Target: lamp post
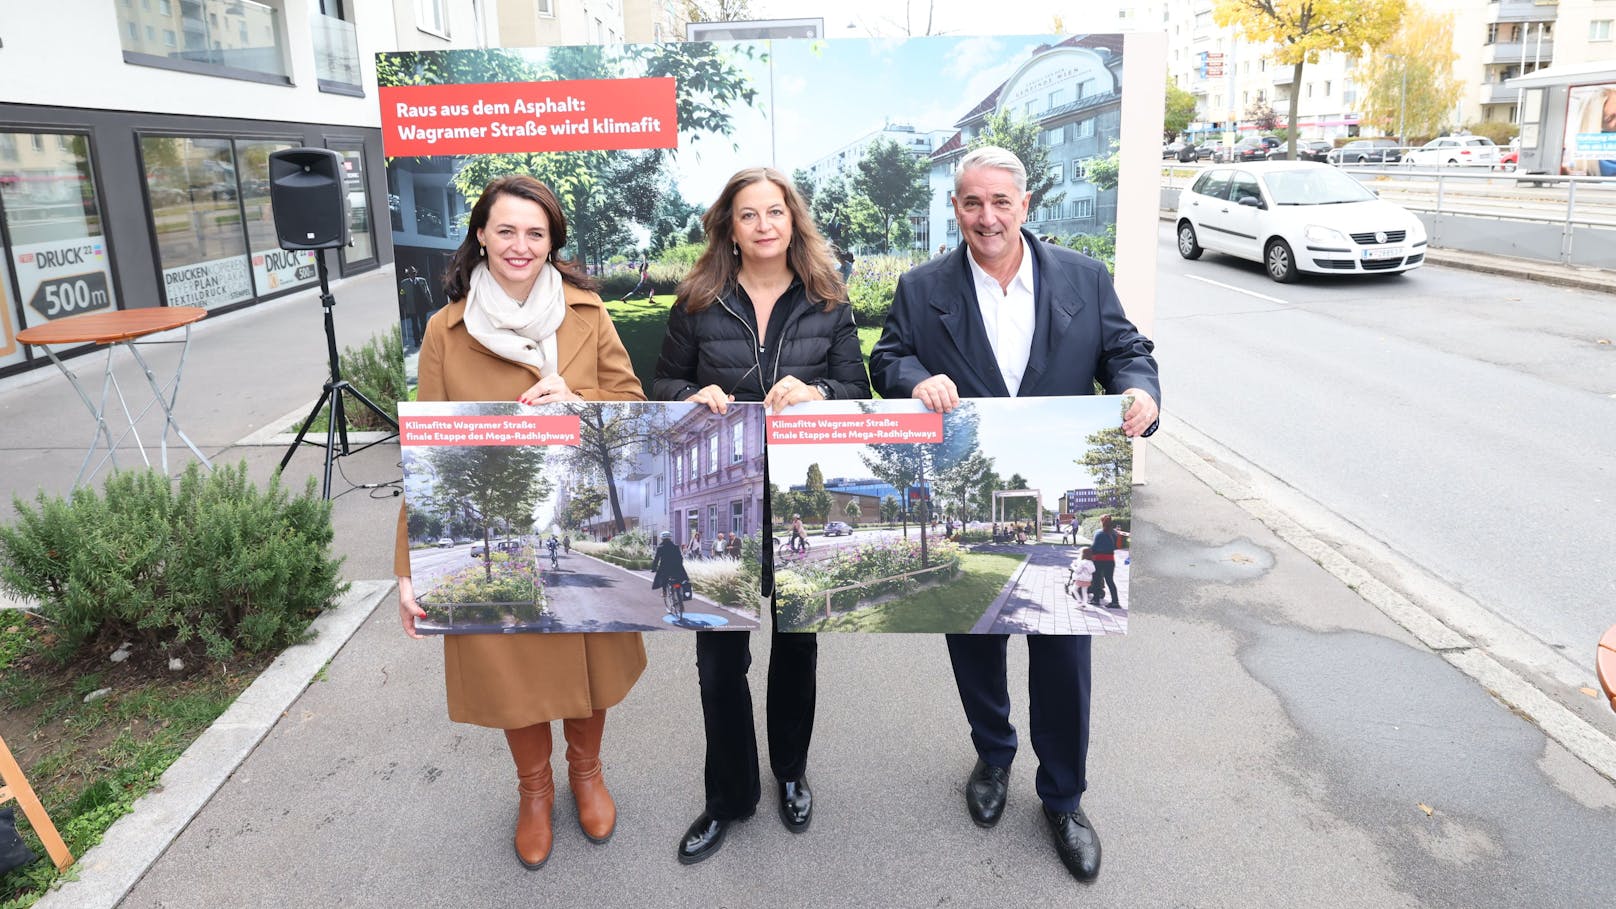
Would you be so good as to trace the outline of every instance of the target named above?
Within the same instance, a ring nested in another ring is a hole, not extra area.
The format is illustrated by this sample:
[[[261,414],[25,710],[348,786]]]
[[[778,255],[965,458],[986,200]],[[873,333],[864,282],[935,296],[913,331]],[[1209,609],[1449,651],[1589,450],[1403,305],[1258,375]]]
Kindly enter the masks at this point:
[[[1401,83],[1399,106],[1399,118],[1398,141],[1400,145],[1406,144],[1405,120],[1406,112],[1406,99],[1408,58],[1404,55],[1400,57]]]

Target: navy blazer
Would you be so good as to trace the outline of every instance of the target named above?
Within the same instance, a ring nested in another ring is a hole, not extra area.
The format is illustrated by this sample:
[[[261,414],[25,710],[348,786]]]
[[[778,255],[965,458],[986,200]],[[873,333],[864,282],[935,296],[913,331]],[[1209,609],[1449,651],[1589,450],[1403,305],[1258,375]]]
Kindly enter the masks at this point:
[[[1021,232],[1034,259],[1035,329],[1027,367],[1017,394],[1021,396],[1089,395],[1097,382],[1112,394],[1136,387],[1148,391],[1160,406],[1160,387],[1152,341],[1140,334],[1125,314],[1108,273],[1102,263],[1069,249],[1041,242],[1023,227]],[[960,398],[1009,396],[980,313],[964,244],[952,252],[919,265],[900,277],[883,332],[870,357],[872,387],[884,398],[908,398],[916,384],[935,374],[947,375],[955,384]]]

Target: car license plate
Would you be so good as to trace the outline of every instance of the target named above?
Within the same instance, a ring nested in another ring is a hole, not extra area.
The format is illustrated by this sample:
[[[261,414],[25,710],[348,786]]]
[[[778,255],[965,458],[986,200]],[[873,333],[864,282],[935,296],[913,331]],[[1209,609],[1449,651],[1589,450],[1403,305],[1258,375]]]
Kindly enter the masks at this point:
[[[1386,247],[1384,248],[1367,249],[1362,251],[1362,258],[1366,260],[1399,258],[1403,257],[1404,253],[1402,247]]]

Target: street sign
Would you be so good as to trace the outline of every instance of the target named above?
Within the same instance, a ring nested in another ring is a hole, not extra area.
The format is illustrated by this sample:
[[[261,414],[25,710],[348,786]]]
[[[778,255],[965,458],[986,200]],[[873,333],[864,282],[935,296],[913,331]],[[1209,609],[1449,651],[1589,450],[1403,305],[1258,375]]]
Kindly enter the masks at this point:
[[[47,279],[39,284],[29,302],[30,307],[50,320],[109,307],[111,301],[105,272],[91,272]]]

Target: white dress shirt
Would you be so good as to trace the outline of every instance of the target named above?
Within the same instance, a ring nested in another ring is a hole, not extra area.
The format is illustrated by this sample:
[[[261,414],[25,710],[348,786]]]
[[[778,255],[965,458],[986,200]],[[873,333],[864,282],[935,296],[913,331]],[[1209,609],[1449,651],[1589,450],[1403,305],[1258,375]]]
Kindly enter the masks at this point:
[[[1002,377],[1010,395],[1016,396],[1029,359],[1036,325],[1033,266],[1033,255],[1023,234],[1020,266],[1006,288],[1001,288],[998,280],[990,275],[976,262],[972,253],[967,248],[967,258],[973,278],[981,316]]]

